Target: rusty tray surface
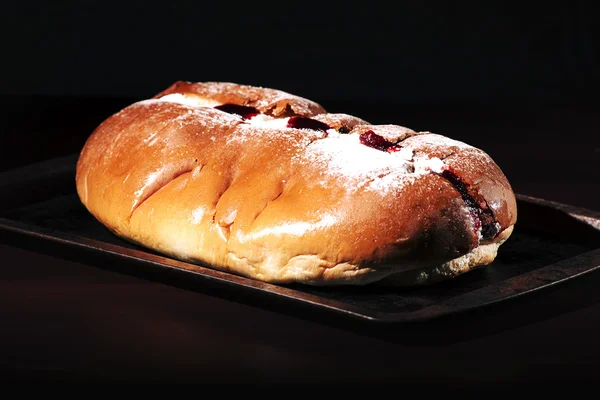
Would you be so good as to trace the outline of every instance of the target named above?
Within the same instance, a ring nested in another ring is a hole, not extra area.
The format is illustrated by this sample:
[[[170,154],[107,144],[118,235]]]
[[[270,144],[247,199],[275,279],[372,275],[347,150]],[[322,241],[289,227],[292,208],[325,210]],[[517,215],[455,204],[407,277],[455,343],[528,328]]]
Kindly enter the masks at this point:
[[[90,215],[78,199],[74,183],[76,154],[43,162],[0,174],[0,239],[11,244],[34,244],[39,250],[90,263],[97,266],[199,291],[209,290],[243,302],[259,299],[265,304],[307,307],[312,311],[376,323],[402,323],[427,320],[488,305],[534,292],[589,273],[600,267],[600,213],[563,204],[517,194],[519,219],[512,236],[500,249],[497,259],[490,265],[468,273],[455,279],[432,286],[417,288],[347,287],[325,288],[300,285],[274,285],[216,270],[204,265],[190,264],[161,255],[117,238]]]

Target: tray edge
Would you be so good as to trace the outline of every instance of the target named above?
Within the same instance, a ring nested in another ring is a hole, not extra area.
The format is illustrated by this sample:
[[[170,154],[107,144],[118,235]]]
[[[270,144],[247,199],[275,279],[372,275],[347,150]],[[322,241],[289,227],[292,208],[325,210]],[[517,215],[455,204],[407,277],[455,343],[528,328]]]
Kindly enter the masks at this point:
[[[600,246],[592,251],[551,264],[492,285],[481,288],[416,311],[395,313],[373,311],[333,300],[323,298],[280,285],[261,282],[199,264],[186,263],[169,257],[157,255],[67,233],[48,230],[9,219],[0,216],[0,231],[15,233],[34,239],[79,246],[98,252],[103,252],[112,256],[151,264],[186,274],[190,274],[222,284],[242,286],[246,290],[253,290],[268,296],[285,296],[286,300],[307,305],[315,304],[339,315],[356,319],[382,323],[397,323],[428,320],[449,314],[482,307],[521,296],[534,291],[538,291],[596,270],[600,265],[594,265],[581,272],[509,295],[502,297],[492,297],[483,303],[479,302],[474,306],[463,306],[458,309],[444,310],[444,306],[451,302],[464,301],[477,292],[488,290],[501,291],[502,287],[511,284],[515,279],[537,274],[541,270],[554,268],[568,262],[576,262],[582,257],[593,257],[600,252]],[[600,231],[600,212],[581,207],[519,193],[515,193],[517,200],[558,210]],[[10,177],[30,171],[49,170],[43,166],[50,164],[61,164],[75,161],[78,155],[74,154],[43,161],[11,170],[0,172],[0,183],[10,181]],[[426,315],[425,310],[437,310],[431,315]],[[192,266],[192,268],[181,268],[183,264]],[[203,271],[193,271],[194,267]]]

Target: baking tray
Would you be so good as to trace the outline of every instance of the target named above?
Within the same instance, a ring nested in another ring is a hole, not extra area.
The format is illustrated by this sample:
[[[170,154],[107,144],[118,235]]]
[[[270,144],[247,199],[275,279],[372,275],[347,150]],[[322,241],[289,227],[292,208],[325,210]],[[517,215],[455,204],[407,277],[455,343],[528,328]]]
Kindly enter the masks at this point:
[[[296,306],[307,307],[310,311],[376,323],[402,323],[428,320],[441,316],[482,307],[538,291],[589,273],[600,267],[600,213],[517,194],[519,219],[512,236],[502,247],[496,260],[487,267],[472,271],[453,280],[427,287],[415,288],[351,287],[327,288],[298,285],[277,285],[260,282],[200,265],[191,264],[166,257],[117,238],[92,217],[81,204],[75,191],[75,172],[76,154],[28,166],[0,174],[0,239],[11,244],[33,246],[42,251],[139,277],[196,290],[220,294],[239,301],[283,307],[289,313]]]

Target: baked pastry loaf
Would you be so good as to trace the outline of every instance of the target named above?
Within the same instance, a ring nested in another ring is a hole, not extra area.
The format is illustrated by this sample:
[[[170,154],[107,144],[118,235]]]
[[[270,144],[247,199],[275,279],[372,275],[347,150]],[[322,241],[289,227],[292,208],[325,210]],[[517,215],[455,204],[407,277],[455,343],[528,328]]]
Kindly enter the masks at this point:
[[[451,278],[494,261],[499,247],[511,235],[517,216],[515,196],[507,179],[495,162],[482,150],[438,134],[414,131],[400,125],[374,125],[356,116],[328,112],[315,102],[279,90],[222,82],[177,82],[152,98],[137,102],[104,120],[90,136],[80,154],[76,170],[76,188],[82,202],[96,219],[119,237],[174,258],[272,283],[301,283],[315,285],[362,285],[376,282],[395,285],[423,285]]]

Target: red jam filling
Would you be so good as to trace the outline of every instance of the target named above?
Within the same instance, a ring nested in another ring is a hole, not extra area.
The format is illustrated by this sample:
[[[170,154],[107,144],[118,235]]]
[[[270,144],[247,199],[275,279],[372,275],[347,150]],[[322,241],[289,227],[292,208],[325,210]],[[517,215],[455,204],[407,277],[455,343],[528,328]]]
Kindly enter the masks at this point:
[[[441,176],[453,185],[458,191],[469,210],[474,222],[474,230],[476,231],[481,228],[481,232],[483,239],[490,239],[496,236],[500,231],[499,225],[496,224],[491,210],[483,203],[478,202],[470,192],[466,183],[451,169],[447,168],[439,174]]]
[[[291,128],[302,129],[308,129],[324,131],[331,129],[328,125],[320,121],[312,119],[307,117],[298,116],[294,116],[289,118],[287,125],[287,127]]]
[[[224,104],[214,107],[215,108],[227,113],[239,115],[241,117],[245,119],[249,119],[261,113],[254,107],[232,104]]]
[[[359,139],[361,143],[365,145],[382,151],[393,152],[399,151],[401,148],[401,146],[390,142],[381,136],[375,133],[371,130],[368,130],[360,135]]]

